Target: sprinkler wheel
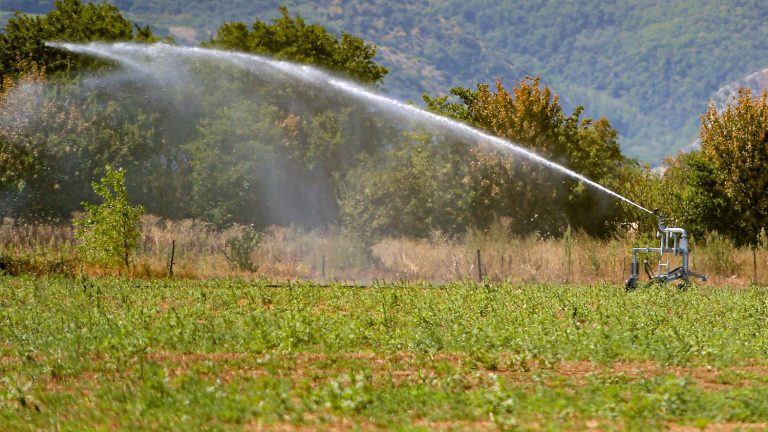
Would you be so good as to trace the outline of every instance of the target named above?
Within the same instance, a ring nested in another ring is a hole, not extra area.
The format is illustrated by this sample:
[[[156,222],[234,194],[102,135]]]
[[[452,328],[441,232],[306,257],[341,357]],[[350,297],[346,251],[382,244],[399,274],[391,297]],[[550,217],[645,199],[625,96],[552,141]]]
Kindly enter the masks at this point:
[[[633,277],[631,277],[625,281],[625,291],[628,292],[635,291],[637,288],[637,279]]]

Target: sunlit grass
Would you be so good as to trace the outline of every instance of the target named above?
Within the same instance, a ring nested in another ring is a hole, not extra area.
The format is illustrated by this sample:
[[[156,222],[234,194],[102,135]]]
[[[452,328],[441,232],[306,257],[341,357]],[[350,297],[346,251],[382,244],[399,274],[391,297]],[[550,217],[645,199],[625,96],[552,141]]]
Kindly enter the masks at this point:
[[[688,290],[649,288],[628,295],[617,285],[574,286],[509,284],[385,285],[363,288],[298,284],[270,289],[264,281],[220,280],[199,282],[164,280],[33,278],[2,278],[0,285],[0,430],[112,428],[172,430],[274,427],[455,430],[519,427],[538,429],[659,429],[674,425],[759,424],[768,421],[768,290],[704,288]]]

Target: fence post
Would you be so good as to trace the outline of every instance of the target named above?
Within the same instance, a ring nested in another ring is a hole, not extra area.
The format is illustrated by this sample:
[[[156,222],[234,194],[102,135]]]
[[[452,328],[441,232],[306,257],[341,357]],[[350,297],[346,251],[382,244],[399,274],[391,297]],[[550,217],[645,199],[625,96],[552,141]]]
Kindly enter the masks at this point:
[[[173,277],[173,269],[175,254],[175,240],[176,239],[172,240],[172,247],[171,251],[170,256],[168,271],[168,275],[169,277]]]
[[[476,252],[477,259],[478,279],[481,283],[483,279],[483,277],[480,249],[477,249]]]

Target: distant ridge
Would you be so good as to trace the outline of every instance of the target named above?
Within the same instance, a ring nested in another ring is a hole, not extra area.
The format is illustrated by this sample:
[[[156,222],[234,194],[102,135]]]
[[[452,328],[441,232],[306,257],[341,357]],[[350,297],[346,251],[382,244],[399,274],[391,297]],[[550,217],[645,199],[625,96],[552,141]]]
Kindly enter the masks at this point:
[[[751,89],[753,93],[753,97],[760,94],[764,91],[768,90],[768,68],[764,68],[750,74],[739,80],[734,81],[719,88],[710,99],[715,105],[719,111],[722,111],[733,99],[738,93],[739,88],[747,88]],[[700,139],[697,139],[680,151],[687,152],[700,149]]]
[[[379,46],[379,61],[391,70],[381,89],[389,95],[420,102],[421,93],[446,94],[454,86],[472,87],[479,82],[492,82],[500,76],[509,87],[526,75],[538,75],[571,106],[583,105],[589,117],[606,116],[621,134],[620,143],[625,154],[654,164],[686,147],[698,134],[700,116],[706,111],[708,100],[727,100],[729,93],[723,83],[742,82],[739,78],[763,69],[768,63],[768,10],[761,1],[725,0],[713,2],[690,0],[663,2],[652,0],[583,0],[579,1],[461,0],[381,0],[374,2],[358,0],[199,0],[188,2],[177,0],[112,0],[132,21],[152,25],[160,35],[175,35],[176,41],[186,44],[208,39],[225,20],[252,23],[255,18],[266,21],[275,17],[282,3],[311,23],[318,23],[334,31],[351,33]],[[0,19],[8,19],[10,9],[39,13],[51,8],[53,0],[0,0]],[[766,74],[754,77],[761,86]]]
[[[720,88],[711,99],[715,103],[719,110],[723,109],[738,93],[738,88],[751,88],[753,95],[758,94],[768,89],[768,67],[752,73],[748,75],[740,80],[734,81]]]

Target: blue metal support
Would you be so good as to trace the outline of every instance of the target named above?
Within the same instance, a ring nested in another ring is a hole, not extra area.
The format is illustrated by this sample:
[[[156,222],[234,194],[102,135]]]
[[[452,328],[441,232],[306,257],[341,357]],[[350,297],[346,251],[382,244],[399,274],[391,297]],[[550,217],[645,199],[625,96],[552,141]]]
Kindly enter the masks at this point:
[[[688,232],[684,229],[675,227],[667,227],[665,219],[657,210],[653,210],[659,219],[659,225],[657,236],[660,240],[660,247],[656,248],[645,247],[645,248],[632,248],[631,274],[625,283],[625,287],[628,292],[636,289],[639,281],[639,270],[638,253],[659,253],[662,257],[666,253],[671,253],[675,256],[680,255],[682,260],[681,266],[665,272],[660,271],[662,266],[661,261],[659,267],[659,274],[652,275],[646,262],[646,269],[651,283],[665,283],[680,280],[681,286],[687,285],[691,277],[697,278],[702,281],[706,281],[706,276],[690,270],[689,265]]]

